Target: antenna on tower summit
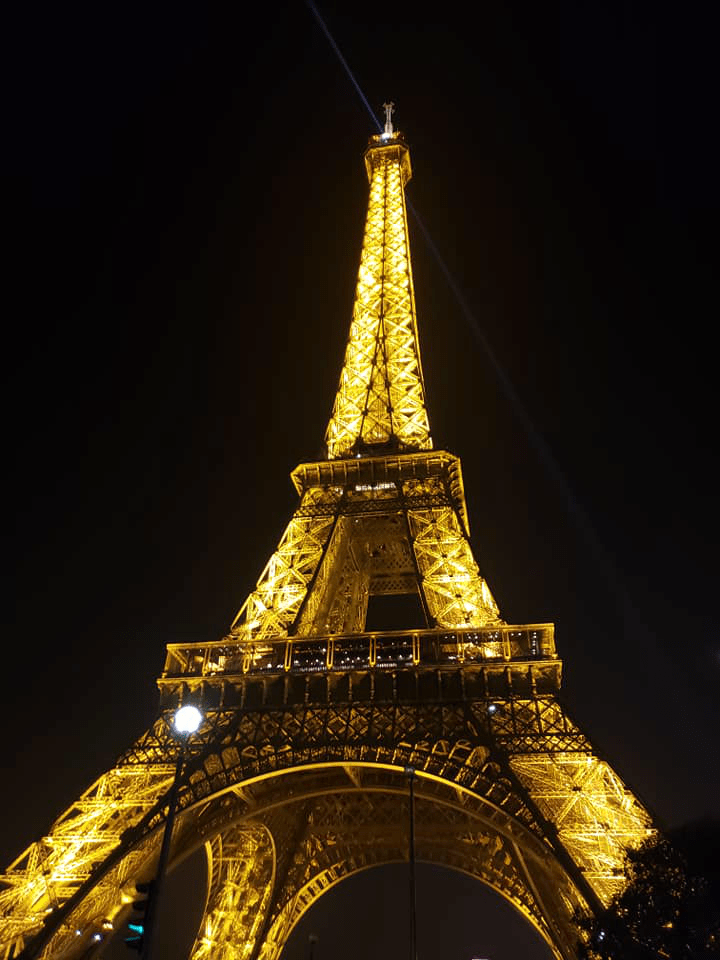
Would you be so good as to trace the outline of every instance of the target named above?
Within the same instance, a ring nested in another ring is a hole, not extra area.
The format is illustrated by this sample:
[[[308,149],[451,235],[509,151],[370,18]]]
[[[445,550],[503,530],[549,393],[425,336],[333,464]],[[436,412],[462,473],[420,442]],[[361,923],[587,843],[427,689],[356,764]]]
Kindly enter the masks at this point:
[[[385,112],[385,123],[383,137],[384,139],[392,137],[394,133],[392,121],[392,115],[394,111],[394,102],[388,102],[383,104]]]

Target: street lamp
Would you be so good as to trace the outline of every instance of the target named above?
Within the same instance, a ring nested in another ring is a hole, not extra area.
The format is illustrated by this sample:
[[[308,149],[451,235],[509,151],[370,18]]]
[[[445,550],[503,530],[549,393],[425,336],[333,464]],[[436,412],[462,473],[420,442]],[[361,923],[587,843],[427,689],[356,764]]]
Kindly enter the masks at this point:
[[[203,716],[199,709],[192,705],[187,705],[180,708],[176,713],[174,719],[174,727],[178,733],[187,735],[185,743],[190,734],[196,732],[202,722]]]
[[[411,949],[410,954],[411,960],[417,960],[417,918],[416,895],[415,852],[415,801],[414,797],[415,769],[411,766],[407,766],[404,771],[409,779],[409,834],[410,894],[411,918]]]
[[[178,795],[189,739],[202,723],[203,716],[199,709],[192,705],[185,705],[175,712],[172,725],[180,742],[180,749],[177,760],[174,777],[168,800],[168,808],[161,849],[155,879],[151,885],[151,889],[147,904],[146,918],[142,937],[141,960],[150,960],[153,935],[156,924],[162,884],[167,864],[171,843]]]

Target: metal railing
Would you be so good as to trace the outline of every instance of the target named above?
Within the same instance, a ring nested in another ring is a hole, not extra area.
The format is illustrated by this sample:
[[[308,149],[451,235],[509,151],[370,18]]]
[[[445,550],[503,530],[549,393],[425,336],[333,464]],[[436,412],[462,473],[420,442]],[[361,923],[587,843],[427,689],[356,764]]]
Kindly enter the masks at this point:
[[[447,665],[465,663],[481,663],[496,664],[556,659],[553,623],[482,628],[410,630],[280,638],[260,641],[239,641],[226,640],[209,644],[169,644],[163,677],[203,676],[336,671],[347,671],[371,668],[380,670],[421,665]]]

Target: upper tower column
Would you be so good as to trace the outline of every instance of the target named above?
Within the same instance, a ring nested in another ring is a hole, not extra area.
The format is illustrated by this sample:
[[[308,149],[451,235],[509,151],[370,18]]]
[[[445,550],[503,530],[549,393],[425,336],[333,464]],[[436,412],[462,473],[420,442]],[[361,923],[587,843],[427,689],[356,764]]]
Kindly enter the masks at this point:
[[[340,382],[326,436],[328,459],[380,454],[392,450],[400,452],[432,449],[418,340],[404,190],[411,176],[409,149],[402,134],[393,130],[391,104],[385,104],[386,120],[384,133],[372,137],[365,153],[365,163],[371,188],[351,326]]]

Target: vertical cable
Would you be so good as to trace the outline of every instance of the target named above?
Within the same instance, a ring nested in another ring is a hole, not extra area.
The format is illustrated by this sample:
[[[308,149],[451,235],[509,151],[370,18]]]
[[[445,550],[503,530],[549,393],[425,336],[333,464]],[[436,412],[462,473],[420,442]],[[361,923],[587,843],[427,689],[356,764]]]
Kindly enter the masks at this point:
[[[415,810],[414,793],[415,771],[413,767],[406,767],[405,771],[409,779],[409,866],[411,929],[411,941],[410,960],[417,960],[417,918],[416,895],[415,848]]]

